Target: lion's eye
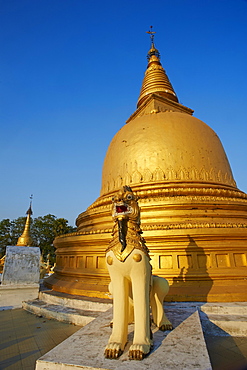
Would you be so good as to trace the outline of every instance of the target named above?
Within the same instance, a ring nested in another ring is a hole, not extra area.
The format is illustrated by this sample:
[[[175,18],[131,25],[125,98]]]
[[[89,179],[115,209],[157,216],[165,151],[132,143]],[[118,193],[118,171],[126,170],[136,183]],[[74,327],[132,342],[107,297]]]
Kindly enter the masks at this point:
[[[112,202],[116,201],[115,200],[115,196],[112,197]]]
[[[128,194],[127,197],[128,200],[131,200],[132,199],[132,195],[130,194]]]

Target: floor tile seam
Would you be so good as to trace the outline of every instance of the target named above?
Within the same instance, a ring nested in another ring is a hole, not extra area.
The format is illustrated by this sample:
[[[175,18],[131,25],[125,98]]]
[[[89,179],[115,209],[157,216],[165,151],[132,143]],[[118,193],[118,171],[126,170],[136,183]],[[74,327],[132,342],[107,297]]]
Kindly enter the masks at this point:
[[[12,353],[16,353],[16,350],[19,350],[19,348],[16,344],[13,348],[13,346],[5,348],[0,351],[1,354],[3,355],[7,353],[9,354]]]
[[[9,327],[10,325],[13,326],[13,320],[8,320],[8,321],[1,318],[2,327],[6,327],[5,326]]]
[[[220,346],[220,350],[232,350],[230,349],[237,347],[234,345],[230,345],[218,344],[217,348],[216,349],[217,351]],[[211,345],[213,346],[209,346],[213,351],[215,347],[216,346]]]
[[[33,364],[33,360],[34,358],[36,362],[36,359],[41,357],[42,355],[40,351],[38,351],[32,354],[28,355],[28,357],[26,356],[26,352],[24,355],[24,352],[22,357],[21,355],[21,361],[23,362],[27,361],[26,362],[30,361],[29,362],[31,361]],[[39,354],[36,353],[40,352],[39,353]]]
[[[15,326],[15,324],[14,326],[11,320],[9,323],[2,322],[2,319],[1,321],[1,328],[0,332],[2,332],[6,329],[5,328],[9,329],[7,328],[12,328],[12,330]]]
[[[29,320],[25,320],[22,318],[21,318],[18,320],[13,321],[13,325],[16,327],[17,326],[21,329],[26,328],[24,329],[30,330],[35,324],[35,322],[30,322]]]
[[[246,359],[247,357],[247,350],[246,346],[244,347],[237,347],[235,352],[234,348],[232,351],[237,353],[241,353],[243,357],[244,356]]]
[[[7,339],[13,338],[11,340],[14,342],[18,343],[18,339],[16,334],[15,327],[11,333],[11,336]]]
[[[49,336],[51,338],[48,340],[46,340],[46,342],[45,346],[43,344],[39,343],[39,338],[37,335],[37,339],[34,335],[33,338],[33,339],[37,347],[38,349],[39,347],[39,350],[45,347],[46,346],[47,347],[48,347],[50,342],[53,346],[54,348],[57,345],[53,338]]]
[[[20,369],[17,370],[34,370],[35,369],[33,365],[31,366],[27,366],[23,367]]]
[[[53,331],[48,330],[48,331],[42,333],[41,335],[39,334],[32,336],[36,339],[34,340],[38,339],[40,341],[46,341],[48,337],[50,340],[54,341],[54,337],[58,338],[59,337],[66,337],[70,336],[76,332],[74,331],[68,334],[65,329],[63,331],[58,333],[57,331],[51,330]]]
[[[37,343],[40,342],[38,343],[43,343],[49,341],[54,341],[54,338],[48,335],[45,337],[46,336],[41,337],[37,335],[35,336],[33,336],[33,341],[34,339]]]
[[[235,342],[238,343],[239,341],[239,343],[243,342],[247,344],[247,337],[233,337]]]
[[[0,338],[0,348],[3,347],[9,346],[10,345],[14,345],[12,344],[17,343],[17,339],[16,338],[13,334],[14,333],[12,333],[4,334],[4,337],[1,337],[0,335],[1,340]]]
[[[22,351],[27,348],[28,349],[35,348],[33,344],[33,341],[32,340],[27,343],[23,344],[21,344],[19,345],[20,351]]]
[[[225,351],[234,351],[234,349],[240,350],[240,347],[243,347],[244,350],[246,347],[246,343],[239,344],[235,343],[234,343],[234,337],[231,338],[231,339],[233,342],[232,343],[228,343],[230,342],[228,341],[213,343],[207,342],[207,347],[212,351],[221,352],[222,350]]]
[[[224,357],[230,360],[232,359],[241,358],[239,357],[244,358],[246,357],[240,352],[237,352],[229,350],[225,351],[224,350],[224,354],[217,353],[220,355],[223,357]]]
[[[21,360],[17,360],[19,361],[16,361],[12,362],[14,361],[6,362],[2,363],[1,361],[0,365],[0,369],[2,370],[3,369],[9,370],[11,369],[10,366],[11,366],[13,370],[18,370],[16,369],[21,370],[27,370],[22,368],[24,367],[21,366]],[[15,366],[14,368],[12,367]],[[19,367],[16,367],[17,366]]]
[[[239,348],[243,348],[247,349],[247,343],[241,343],[237,345]]]
[[[6,327],[2,327],[2,329],[0,331],[0,339],[2,335],[4,335],[9,332],[10,333],[14,332],[12,331],[15,330],[15,327],[12,327],[8,326]]]
[[[18,349],[21,355],[25,350],[26,349],[30,351],[30,348],[32,351],[32,348],[36,350],[38,350],[38,349],[37,345],[35,348],[33,342],[33,341],[34,340],[30,339],[29,343],[27,343],[23,345],[23,343],[21,343],[19,344],[18,342]],[[36,346],[36,343],[35,344]]]
[[[9,363],[13,362],[13,358],[16,358],[14,357],[19,356],[18,359],[19,361],[21,358],[20,354],[18,354],[14,353],[14,354],[7,356],[6,357],[1,359],[0,365],[0,369],[1,369],[1,365],[6,364],[4,363]]]
[[[20,327],[16,326],[15,329],[15,333],[19,335],[17,336],[32,336],[32,333],[34,331],[29,328],[28,329],[25,327]]]
[[[16,355],[11,357],[11,358],[3,360],[0,361],[0,365],[2,365],[6,363],[10,363],[13,362],[13,358],[17,357],[18,355],[19,357],[18,361],[21,360],[20,354],[14,354]]]
[[[219,344],[220,345],[215,346],[211,346],[209,345],[210,350],[213,352],[215,352],[220,353],[224,351],[224,352],[227,351],[233,351],[232,348],[236,348],[234,349],[239,350],[239,347],[238,346],[234,346],[230,348],[227,345],[226,347]]]
[[[27,343],[27,342],[32,340],[33,336],[32,334],[28,333],[27,335],[23,335],[25,334],[17,336],[16,341],[17,344],[20,345],[23,343],[23,344]]]

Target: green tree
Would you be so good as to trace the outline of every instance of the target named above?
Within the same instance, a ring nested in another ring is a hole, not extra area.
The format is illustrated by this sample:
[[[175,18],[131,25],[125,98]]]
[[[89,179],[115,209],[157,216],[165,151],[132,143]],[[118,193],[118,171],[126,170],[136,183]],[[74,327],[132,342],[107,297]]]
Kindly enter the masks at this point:
[[[48,215],[41,217],[34,218],[31,222],[30,234],[33,241],[33,246],[39,246],[44,259],[46,259],[49,253],[54,262],[55,260],[55,249],[53,245],[53,242],[56,236],[68,233],[73,232],[77,229],[68,225],[68,221],[63,218],[58,218],[54,215],[48,214]],[[19,237],[23,232],[26,220],[26,217],[20,217],[12,221],[8,219],[0,220],[0,251],[3,256],[5,254],[5,250],[7,245],[16,245],[17,241]]]
[[[4,220],[0,221],[0,257],[2,257],[5,253],[6,246],[11,244],[11,228],[12,224],[10,220],[8,219],[2,219]]]
[[[45,259],[49,253],[55,259],[55,249],[53,245],[53,242],[56,236],[68,233],[75,231],[75,228],[68,225],[68,221],[63,218],[57,218],[53,215],[49,214],[45,216],[39,217],[34,219],[31,228],[31,236],[33,240],[33,244],[40,247],[41,252]]]

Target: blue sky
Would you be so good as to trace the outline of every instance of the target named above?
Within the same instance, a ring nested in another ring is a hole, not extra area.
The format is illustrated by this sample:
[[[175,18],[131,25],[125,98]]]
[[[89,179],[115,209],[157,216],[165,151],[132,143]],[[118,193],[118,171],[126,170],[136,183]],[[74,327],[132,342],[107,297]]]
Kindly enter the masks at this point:
[[[247,192],[247,171],[246,167],[247,147],[246,91],[247,81],[247,0],[124,0],[0,0],[0,45],[1,49],[0,64],[0,174],[0,220],[4,218],[14,219],[25,214],[28,207],[30,194],[34,195],[33,203],[34,217],[42,216],[49,213],[66,218],[72,226],[78,214],[82,212],[99,196],[101,184],[101,170],[107,148],[113,136],[124,124],[130,115],[134,112],[146,66],[146,55],[150,45],[149,37],[146,32],[152,24],[156,32],[155,43],[161,54],[161,60],[181,103],[195,110],[194,116],[207,123],[220,137],[226,152],[239,189]]]

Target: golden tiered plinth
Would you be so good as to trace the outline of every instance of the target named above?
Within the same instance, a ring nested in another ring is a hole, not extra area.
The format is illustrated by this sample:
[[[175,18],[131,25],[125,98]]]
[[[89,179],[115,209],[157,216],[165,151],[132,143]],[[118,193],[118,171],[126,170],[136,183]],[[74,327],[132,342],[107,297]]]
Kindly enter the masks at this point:
[[[75,294],[99,297],[107,297],[107,287],[109,279],[105,264],[105,250],[110,240],[112,227],[111,204],[112,195],[123,185],[128,185],[138,194],[141,211],[141,227],[152,258],[153,273],[168,278],[171,289],[167,300],[186,301],[247,301],[247,195],[238,189],[233,178],[230,166],[220,140],[212,129],[203,122],[192,116],[192,110],[178,103],[176,95],[160,62],[158,52],[153,43],[148,55],[149,62],[141,91],[137,110],[113,139],[108,149],[103,168],[101,195],[87,210],[77,217],[78,232],[61,236],[55,239],[57,262],[55,272],[48,280],[46,284],[55,290]]]

